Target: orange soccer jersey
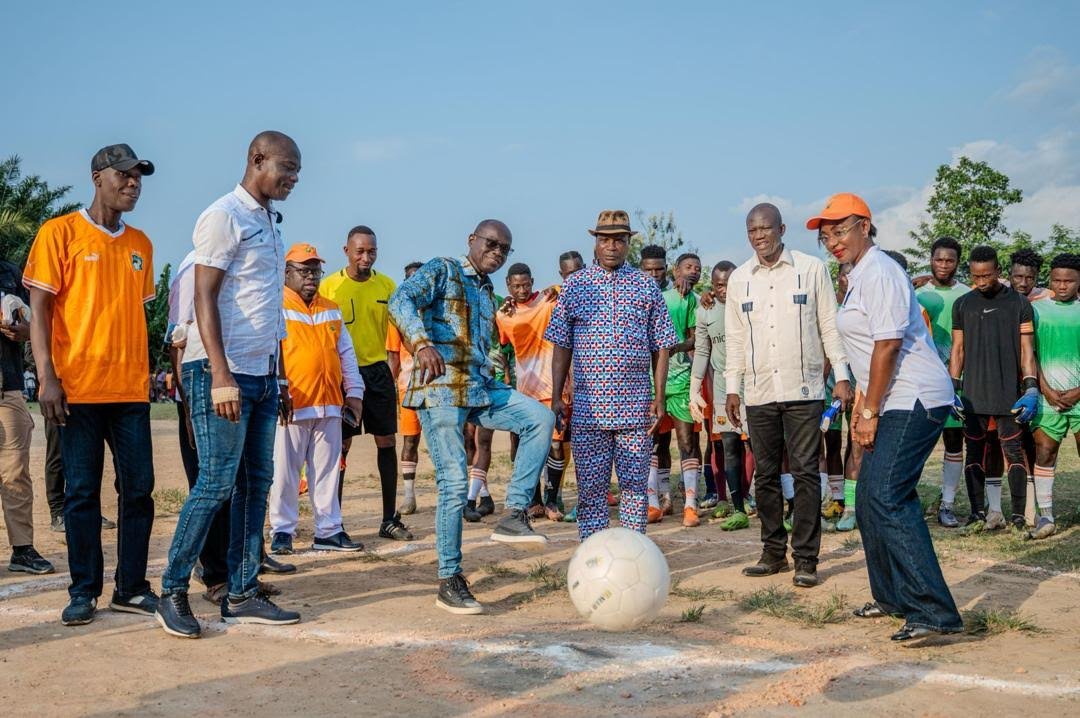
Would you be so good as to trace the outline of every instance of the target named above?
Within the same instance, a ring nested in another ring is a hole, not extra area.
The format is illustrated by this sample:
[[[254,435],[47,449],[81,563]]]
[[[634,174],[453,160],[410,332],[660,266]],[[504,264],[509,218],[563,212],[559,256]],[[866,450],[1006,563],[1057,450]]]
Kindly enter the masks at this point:
[[[385,347],[386,351],[398,353],[399,360],[399,372],[397,380],[398,394],[399,398],[404,396],[409,384],[414,364],[413,356],[403,341],[400,332],[393,321],[389,322]],[[418,436],[421,432],[421,428],[416,410],[398,405],[399,432],[404,436]]]
[[[54,295],[51,344],[54,367],[70,403],[149,402],[149,356],[144,303],[155,297],[151,242],[141,230],[123,224],[116,234],[94,223],[84,209],[47,221],[39,231],[28,256],[23,281],[27,287],[40,289]]]
[[[521,392],[542,402],[550,402],[552,398],[552,366],[554,347],[552,343],[544,339],[544,334],[550,322],[556,303],[537,293],[526,302],[518,303],[512,316],[499,311],[496,316],[500,344],[509,344],[513,347],[515,356],[516,388]]]
[[[333,407],[339,411],[344,400],[342,389],[343,373],[338,345],[343,331],[342,313],[336,303],[317,294],[310,305],[306,304],[297,292],[287,287],[284,290],[284,310],[287,337],[282,341],[283,360],[295,411],[317,407]]]

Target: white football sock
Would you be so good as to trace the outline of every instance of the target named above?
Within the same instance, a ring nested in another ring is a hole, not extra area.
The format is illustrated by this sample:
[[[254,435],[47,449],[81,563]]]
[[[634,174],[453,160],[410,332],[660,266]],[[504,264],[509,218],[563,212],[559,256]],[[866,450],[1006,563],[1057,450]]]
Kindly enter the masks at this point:
[[[1036,465],[1034,469],[1034,481],[1035,497],[1038,507],[1038,512],[1040,517],[1045,517],[1053,521],[1052,493],[1055,474],[1055,467],[1045,467]]]
[[[1002,512],[1001,504],[1002,488],[1002,477],[991,478],[987,477],[985,481],[985,489],[989,512]]]
[[[658,492],[658,476],[657,459],[654,455],[651,460],[647,486],[647,497],[649,506],[656,509],[660,508]]]
[[[963,473],[962,452],[950,453],[946,451],[942,469],[942,506],[952,509]]]
[[[794,486],[794,478],[792,474],[788,473],[782,473],[780,476],[782,487],[783,498],[788,501],[793,500],[795,495]]]
[[[698,506],[697,501],[698,477],[700,466],[700,462],[696,459],[686,459],[681,461],[682,481],[684,489],[685,499],[685,506],[689,507],[696,510]]]

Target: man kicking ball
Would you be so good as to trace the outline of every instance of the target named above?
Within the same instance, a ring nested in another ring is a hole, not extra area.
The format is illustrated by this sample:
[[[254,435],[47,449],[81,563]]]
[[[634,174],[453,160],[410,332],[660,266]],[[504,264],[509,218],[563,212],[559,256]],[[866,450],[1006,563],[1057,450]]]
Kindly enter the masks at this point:
[[[494,380],[489,350],[496,309],[490,274],[501,268],[512,250],[512,234],[503,221],[484,219],[468,237],[468,254],[459,258],[435,258],[399,286],[390,299],[389,311],[405,342],[414,349],[414,370],[402,405],[417,410],[432,462],[435,466],[438,500],[436,510],[436,546],[440,584],[435,606],[454,614],[480,614],[484,609],[470,591],[461,569],[461,544],[463,513],[468,489],[468,479],[463,429],[465,423],[517,433],[520,441],[512,478],[507,490],[507,513],[497,524],[491,540],[519,546],[545,546],[547,538],[533,531],[526,509],[546,459],[555,422],[552,412],[539,402]]]

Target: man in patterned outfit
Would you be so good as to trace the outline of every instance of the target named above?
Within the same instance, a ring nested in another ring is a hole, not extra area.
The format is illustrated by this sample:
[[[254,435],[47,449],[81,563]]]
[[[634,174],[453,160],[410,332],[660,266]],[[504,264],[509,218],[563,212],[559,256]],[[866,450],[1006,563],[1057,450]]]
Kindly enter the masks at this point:
[[[567,278],[544,338],[554,344],[552,406],[559,428],[565,424],[568,414],[562,391],[573,359],[574,403],[571,438],[579,492],[577,512],[580,539],[584,539],[608,526],[607,492],[613,463],[620,487],[620,520],[623,526],[644,533],[647,519],[646,488],[652,444],[651,435],[665,414],[665,381],[669,348],[678,342],[664,300],[655,281],[626,264],[631,233],[627,212],[619,210],[604,210],[591,233],[595,238],[595,263]],[[649,369],[658,378],[654,395]]]

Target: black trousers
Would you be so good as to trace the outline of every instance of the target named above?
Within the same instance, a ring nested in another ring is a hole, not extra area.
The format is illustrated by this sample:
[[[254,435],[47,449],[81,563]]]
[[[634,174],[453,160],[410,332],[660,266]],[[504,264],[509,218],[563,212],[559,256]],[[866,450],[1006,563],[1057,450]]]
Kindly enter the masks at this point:
[[[64,514],[65,485],[60,440],[60,428],[55,424],[45,421],[46,441],[45,480],[46,495],[51,517],[55,518]]]
[[[821,400],[772,403],[747,407],[746,411],[756,464],[755,492],[763,542],[763,554],[771,560],[786,558],[787,532],[783,525],[784,503],[780,479],[784,450],[787,450],[790,472],[793,476],[795,489],[793,524],[791,540],[793,558],[798,563],[816,567],[820,546],[820,481],[818,468],[821,440],[819,425],[824,406]]]
[[[199,558],[203,570],[202,581],[207,587],[228,582],[227,556],[230,537],[230,500],[226,500],[212,521]],[[199,472],[199,461],[196,449],[190,445],[185,419],[186,406],[178,402],[179,424],[179,442],[182,460],[188,484],[190,490],[196,482]]]

